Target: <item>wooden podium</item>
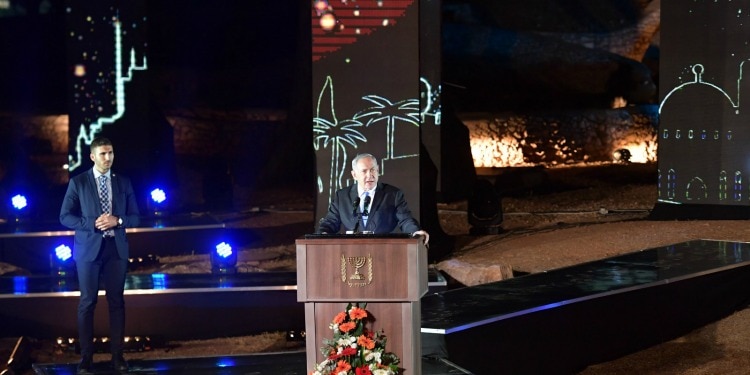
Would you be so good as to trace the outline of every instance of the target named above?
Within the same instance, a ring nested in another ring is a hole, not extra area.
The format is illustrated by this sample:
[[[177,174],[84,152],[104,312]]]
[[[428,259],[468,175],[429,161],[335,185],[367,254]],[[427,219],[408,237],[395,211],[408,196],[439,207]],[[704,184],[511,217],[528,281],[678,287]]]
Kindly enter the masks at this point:
[[[405,374],[421,374],[421,347],[420,334],[421,322],[420,299],[427,291],[427,251],[421,239],[400,235],[309,235],[296,241],[298,302],[305,302],[306,354],[308,371],[324,359],[320,351],[323,338],[332,339],[333,335],[329,325],[337,313],[344,311],[349,302],[367,302],[366,308],[375,319],[368,328],[374,331],[383,330],[388,339],[386,350],[399,356]]]

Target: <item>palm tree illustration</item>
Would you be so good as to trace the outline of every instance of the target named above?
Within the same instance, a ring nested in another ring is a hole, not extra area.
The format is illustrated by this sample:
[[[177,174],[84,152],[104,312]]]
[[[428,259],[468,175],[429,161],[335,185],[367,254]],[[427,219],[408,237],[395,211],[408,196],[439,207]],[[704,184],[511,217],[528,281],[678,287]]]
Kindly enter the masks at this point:
[[[328,195],[329,201],[335,191],[343,187],[343,177],[346,170],[346,161],[348,160],[347,147],[357,148],[357,140],[367,142],[366,137],[355,128],[363,126],[362,122],[355,119],[348,119],[340,121],[336,118],[334,102],[334,94],[332,78],[328,76],[319,96],[316,111],[316,115],[313,119],[314,147],[316,151],[320,150],[321,142],[323,148],[331,147],[330,173],[328,180]],[[323,192],[322,180],[319,175],[319,192]]]
[[[393,103],[389,100],[380,96],[373,95],[369,95],[362,98],[374,104],[374,105],[360,112],[353,117],[357,120],[367,119],[366,126],[369,126],[378,122],[385,121],[387,125],[386,128],[386,159],[394,159],[394,152],[393,147],[395,136],[395,128],[397,123],[404,122],[419,127],[421,115],[420,110],[420,104],[418,99],[407,99]],[[399,157],[415,156],[413,155],[401,155]]]

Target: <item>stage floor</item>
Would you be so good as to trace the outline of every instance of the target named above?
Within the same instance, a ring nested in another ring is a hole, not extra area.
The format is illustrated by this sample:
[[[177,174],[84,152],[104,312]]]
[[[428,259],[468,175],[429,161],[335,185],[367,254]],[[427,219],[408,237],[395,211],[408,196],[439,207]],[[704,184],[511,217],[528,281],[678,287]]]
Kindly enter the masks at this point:
[[[448,334],[524,315],[585,301],[654,287],[750,265],[750,243],[706,240],[695,240],[654,248],[537,274],[528,275],[472,287],[457,289],[434,295],[427,295],[422,300],[422,333]]]
[[[303,375],[308,374],[310,370],[306,368],[304,351],[296,352],[259,354],[251,355],[212,357],[149,360],[129,360],[130,369],[128,373],[139,374],[194,374],[198,375],[219,374],[227,375],[242,374],[262,374],[277,375],[281,374],[292,375],[298,374]],[[429,375],[469,374],[471,373],[443,359],[424,358],[422,364],[422,374]],[[71,364],[34,364],[33,369],[36,375],[71,375],[76,373],[76,363]],[[98,374],[112,373],[107,362],[95,363],[94,371]]]
[[[520,326],[524,320],[538,325],[555,321],[553,314],[566,314],[563,324],[548,326],[541,341],[534,341],[538,346],[545,340],[557,342],[552,330],[573,326],[570,315],[580,320],[574,335],[566,331],[562,338],[591,337],[589,344],[598,348],[607,347],[597,344],[610,339],[596,336],[596,332],[607,332],[606,328],[626,326],[629,321],[622,317],[611,318],[601,315],[631,309],[630,315],[639,317],[634,324],[652,323],[651,329],[640,330],[662,336],[661,341],[724,316],[748,298],[745,289],[728,289],[727,285],[745,286],[750,270],[750,244],[743,242],[697,240],[663,246],[555,270],[478,286],[428,294],[422,298],[422,335],[445,337],[448,342],[469,339],[459,346],[472,351],[477,342],[470,332],[482,335],[494,326],[506,331]],[[223,277],[167,275],[165,280],[153,275],[141,275],[131,280],[136,287],[128,291],[131,300],[138,295],[156,297],[163,303],[166,297],[183,295],[193,300],[193,293],[211,296],[221,300],[198,304],[226,310],[222,303],[232,296],[232,292],[273,294],[282,284],[290,306],[297,306],[294,273],[259,275],[239,275]],[[135,360],[131,362],[134,373],[191,373],[202,374],[269,373],[306,374],[304,352],[206,358],[186,358],[170,360]],[[3,278],[1,298],[8,309],[14,301],[24,302],[44,294],[75,296],[75,292],[50,291],[51,285],[30,280],[22,292],[9,278]],[[441,374],[470,373],[462,368],[474,365],[457,354],[454,345],[446,348],[446,360],[425,359],[424,374]],[[40,374],[60,374],[75,373],[75,364],[38,364],[33,367]],[[253,307],[266,311],[281,301],[276,295]],[[639,350],[644,343],[655,344],[649,336],[631,343],[627,350]],[[505,344],[511,345],[529,339],[530,328]],[[522,359],[516,354],[503,356],[503,361],[537,363],[530,359]],[[581,357],[571,368],[588,365],[590,359]],[[258,302],[258,297],[249,294],[240,300]],[[682,322],[679,327],[667,329],[668,323]],[[698,310],[705,310],[699,319],[689,320],[698,315]],[[638,316],[656,311],[658,316]],[[106,372],[108,364],[100,363],[99,367]],[[180,323],[178,327],[192,326],[196,330],[196,325]],[[624,332],[631,336],[638,331],[634,329]],[[728,291],[719,294],[717,285]],[[182,303],[178,306],[184,313],[186,304]],[[663,320],[662,315],[679,319]],[[709,302],[695,301],[697,297]],[[688,316],[680,311],[691,311]],[[432,355],[423,349],[423,355]],[[532,322],[534,316],[541,318]]]

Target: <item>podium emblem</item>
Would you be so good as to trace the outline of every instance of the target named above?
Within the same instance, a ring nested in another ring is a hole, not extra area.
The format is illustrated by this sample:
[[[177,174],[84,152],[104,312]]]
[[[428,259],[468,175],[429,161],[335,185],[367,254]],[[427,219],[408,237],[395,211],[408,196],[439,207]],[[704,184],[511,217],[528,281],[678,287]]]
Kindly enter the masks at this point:
[[[342,282],[346,283],[351,287],[363,287],[370,284],[373,278],[372,258],[370,254],[366,256],[346,256],[342,253],[341,258],[341,278]],[[366,275],[362,273],[364,267]]]

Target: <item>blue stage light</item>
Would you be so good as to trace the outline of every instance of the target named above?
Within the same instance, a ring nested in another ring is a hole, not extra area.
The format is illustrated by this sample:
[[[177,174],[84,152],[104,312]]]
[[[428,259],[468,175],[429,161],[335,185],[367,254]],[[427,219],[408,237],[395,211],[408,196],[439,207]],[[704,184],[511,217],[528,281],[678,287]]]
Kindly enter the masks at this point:
[[[27,284],[28,280],[27,277],[23,276],[14,276],[13,279],[13,290],[15,295],[19,295],[26,294],[27,292]]]
[[[57,259],[63,262],[65,262],[71,258],[72,256],[72,251],[70,247],[66,245],[63,244],[55,248],[55,255]]]
[[[150,212],[155,216],[161,216],[165,215],[168,203],[166,191],[160,188],[155,188],[150,191],[150,195],[147,201],[147,207]]]
[[[236,273],[237,254],[233,250],[231,246],[225,242],[221,242],[216,246],[214,251],[211,252],[210,258],[212,266],[212,273],[226,274],[229,273]]]
[[[224,242],[222,242],[216,246],[216,253],[221,257],[226,259],[226,258],[230,257],[233,253],[231,246]]]
[[[167,287],[167,278],[166,274],[156,273],[151,275],[152,279],[153,287],[154,290],[165,290]]]
[[[19,211],[22,210],[28,206],[28,202],[26,197],[20,194],[17,194],[11,198],[11,203],[12,207]]]
[[[216,366],[220,368],[226,368],[233,367],[236,365],[235,360],[234,358],[228,357],[219,357],[216,362]]]
[[[157,188],[151,191],[151,198],[154,203],[161,204],[165,201],[166,201],[166,194],[164,190]]]
[[[66,277],[74,275],[75,263],[72,257],[72,250],[68,245],[62,244],[57,246],[50,255],[50,271],[53,276]]]

